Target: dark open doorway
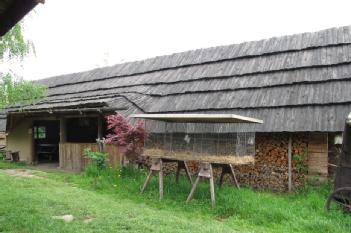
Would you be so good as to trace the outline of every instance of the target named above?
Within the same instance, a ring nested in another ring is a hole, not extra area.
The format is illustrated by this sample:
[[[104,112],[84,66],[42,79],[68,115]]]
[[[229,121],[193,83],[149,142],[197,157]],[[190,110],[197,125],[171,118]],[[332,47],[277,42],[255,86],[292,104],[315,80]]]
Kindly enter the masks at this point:
[[[34,145],[34,150],[36,159],[38,163],[55,163],[59,162],[59,153],[60,129],[60,121],[56,120],[44,120],[42,121],[34,121],[33,129]]]
[[[98,138],[98,118],[96,117],[87,117],[83,118],[71,118],[67,119],[66,128],[67,126],[67,142],[82,143],[95,143],[97,138]]]

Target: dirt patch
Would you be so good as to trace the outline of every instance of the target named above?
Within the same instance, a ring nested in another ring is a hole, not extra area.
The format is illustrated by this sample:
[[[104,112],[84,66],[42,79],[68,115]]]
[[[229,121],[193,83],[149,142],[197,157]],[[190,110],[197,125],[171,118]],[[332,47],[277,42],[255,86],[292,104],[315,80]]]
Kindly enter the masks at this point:
[[[22,169],[1,169],[0,172],[1,173],[13,176],[19,177],[32,178],[42,179],[44,178],[36,175],[35,175],[33,171],[32,170]]]
[[[72,215],[64,215],[60,216],[52,216],[53,219],[59,220],[63,220],[65,222],[72,222],[74,220],[74,216]]]
[[[88,224],[92,222],[95,218],[90,216],[87,217],[82,221],[86,224]]]

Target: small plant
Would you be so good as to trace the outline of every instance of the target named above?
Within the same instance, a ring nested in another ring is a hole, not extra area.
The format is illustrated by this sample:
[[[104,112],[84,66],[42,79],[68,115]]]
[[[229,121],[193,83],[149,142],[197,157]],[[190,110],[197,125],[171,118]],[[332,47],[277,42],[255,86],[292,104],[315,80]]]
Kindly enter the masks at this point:
[[[91,160],[90,163],[85,170],[85,174],[89,177],[93,177],[93,185],[96,189],[98,187],[98,183],[102,178],[103,173],[106,169],[106,159],[108,155],[109,154],[104,153],[91,151],[91,149],[89,148],[84,150],[84,155]]]
[[[5,159],[5,153],[4,152],[0,152],[0,161]]]
[[[308,171],[308,166],[306,162],[306,156],[307,158],[306,154],[308,153],[305,152],[301,154],[294,154],[292,158],[296,163],[296,167],[300,173],[306,174]]]
[[[106,153],[90,151],[92,150],[89,148],[84,150],[84,154],[87,158],[91,159],[91,161],[92,165],[96,166],[97,170],[101,170],[100,171],[106,168],[106,162],[108,154]]]
[[[107,135],[106,143],[115,143],[120,146],[125,148],[124,155],[129,156],[135,156],[141,154],[143,149],[145,140],[147,136],[144,125],[144,121],[138,121],[135,125],[131,124],[128,120],[120,114],[118,113],[113,115],[107,116],[106,121],[107,119],[108,130],[111,130],[111,133]]]

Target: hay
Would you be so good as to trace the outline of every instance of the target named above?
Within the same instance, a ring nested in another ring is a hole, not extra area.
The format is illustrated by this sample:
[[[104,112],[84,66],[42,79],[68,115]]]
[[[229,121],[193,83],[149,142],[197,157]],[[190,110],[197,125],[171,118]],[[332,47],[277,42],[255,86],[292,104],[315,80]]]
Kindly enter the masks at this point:
[[[246,164],[250,164],[254,163],[254,156],[250,155],[236,156],[238,155],[221,155],[199,154],[195,154],[189,151],[166,152],[164,150],[158,149],[145,149],[144,154],[146,156],[152,157],[155,158],[163,158],[179,160],[190,161],[195,161],[215,163],[233,164],[238,165]]]

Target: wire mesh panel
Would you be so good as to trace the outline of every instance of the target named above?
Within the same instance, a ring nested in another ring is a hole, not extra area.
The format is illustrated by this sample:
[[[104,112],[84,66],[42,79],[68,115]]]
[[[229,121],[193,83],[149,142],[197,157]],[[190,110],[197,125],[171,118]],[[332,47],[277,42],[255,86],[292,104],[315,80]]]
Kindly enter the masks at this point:
[[[176,123],[150,120],[146,120],[145,126],[149,136],[146,140],[144,154],[148,156],[171,158],[185,160],[189,160],[204,161],[216,163],[225,163],[240,164],[251,163],[254,161],[255,149],[255,133],[226,132],[227,124],[209,123]]]

